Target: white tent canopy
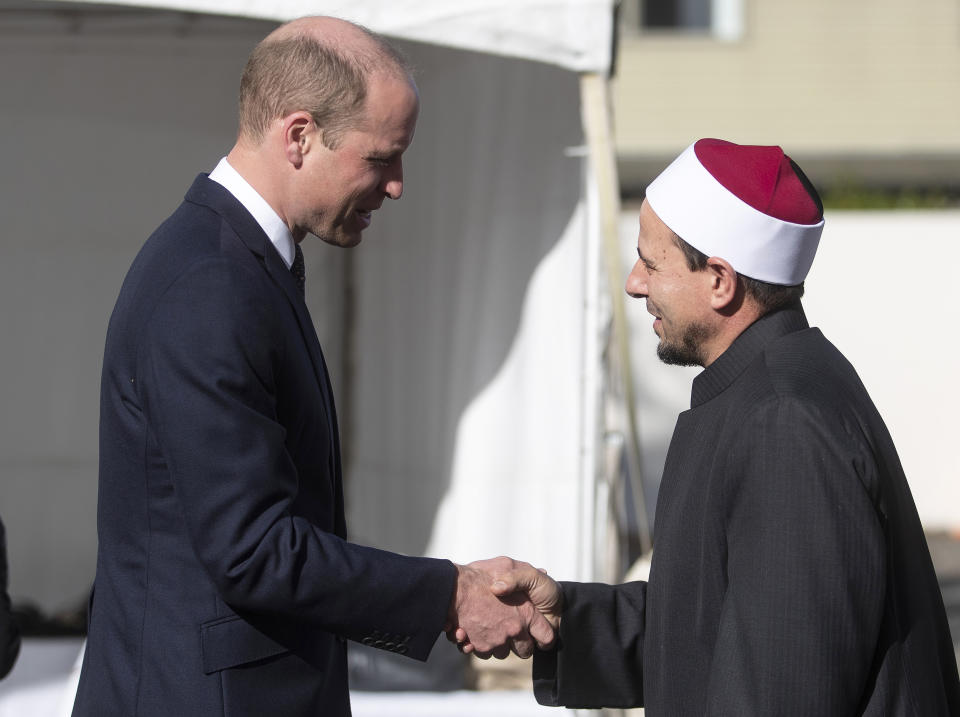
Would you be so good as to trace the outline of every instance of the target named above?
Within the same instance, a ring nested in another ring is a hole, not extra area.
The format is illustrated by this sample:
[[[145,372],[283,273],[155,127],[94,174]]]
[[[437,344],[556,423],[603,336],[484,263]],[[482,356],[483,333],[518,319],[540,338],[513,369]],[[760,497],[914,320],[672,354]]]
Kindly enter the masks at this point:
[[[357,22],[377,32],[397,38],[543,62],[579,72],[606,73],[610,68],[613,31],[613,0],[433,0],[126,0],[123,5],[149,7],[280,21],[308,15],[329,15]]]
[[[0,242],[0,302],[17,310],[0,315],[0,330],[12,348],[0,357],[7,382],[0,440],[0,513],[7,522],[13,599],[30,599],[50,611],[83,599],[94,568],[99,363],[107,320],[126,268],[148,234],[174,208],[197,172],[210,170],[233,142],[236,86],[246,56],[273,23],[236,17],[282,19],[303,13],[341,15],[396,36],[416,68],[423,106],[415,142],[406,156],[404,199],[382,209],[359,247],[346,251],[307,241],[308,300],[334,380],[345,452],[351,538],[406,553],[442,555],[462,562],[506,553],[541,565],[562,579],[618,579],[614,498],[623,490],[621,450],[631,433],[612,362],[610,319],[620,308],[604,274],[603,248],[616,240],[616,194],[604,72],[609,61],[613,2],[360,2],[268,3],[203,0],[163,5],[200,14],[30,0],[0,0],[2,41],[0,135],[11,140],[4,153],[4,234]]]

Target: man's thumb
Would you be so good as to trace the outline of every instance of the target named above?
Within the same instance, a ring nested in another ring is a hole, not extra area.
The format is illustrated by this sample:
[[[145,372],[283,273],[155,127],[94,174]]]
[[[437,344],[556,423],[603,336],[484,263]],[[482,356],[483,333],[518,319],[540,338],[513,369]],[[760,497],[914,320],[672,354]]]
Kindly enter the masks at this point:
[[[532,568],[516,568],[509,572],[496,575],[494,581],[491,586],[492,591],[499,596],[505,596],[519,591],[528,592],[538,584],[540,575],[538,571]]]

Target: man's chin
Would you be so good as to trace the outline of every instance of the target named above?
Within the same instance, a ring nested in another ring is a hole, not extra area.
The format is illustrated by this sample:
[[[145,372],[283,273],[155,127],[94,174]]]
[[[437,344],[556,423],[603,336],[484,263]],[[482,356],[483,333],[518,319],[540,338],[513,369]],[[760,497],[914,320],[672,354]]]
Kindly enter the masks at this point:
[[[665,343],[661,340],[657,348],[657,357],[664,363],[669,365],[686,366],[691,366],[700,365],[697,357],[685,351],[683,347],[678,347],[672,344]]]
[[[332,232],[314,233],[317,237],[326,243],[343,248],[350,248],[358,245],[362,241],[362,236],[361,232],[345,232],[340,231],[336,232]]]
[[[657,348],[657,356],[664,364],[680,366],[705,366],[701,342],[696,340],[696,335],[689,331],[682,342],[668,342],[661,338]]]

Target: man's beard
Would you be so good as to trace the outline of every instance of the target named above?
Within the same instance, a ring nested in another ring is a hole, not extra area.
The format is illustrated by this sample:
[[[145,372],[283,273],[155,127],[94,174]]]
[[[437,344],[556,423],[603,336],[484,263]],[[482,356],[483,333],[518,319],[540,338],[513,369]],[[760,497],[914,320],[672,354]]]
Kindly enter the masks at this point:
[[[679,341],[668,342],[665,338],[661,338],[657,348],[658,358],[666,364],[684,366],[705,366],[706,360],[703,351],[704,344],[711,336],[711,331],[704,325],[700,323],[692,323],[685,327]]]

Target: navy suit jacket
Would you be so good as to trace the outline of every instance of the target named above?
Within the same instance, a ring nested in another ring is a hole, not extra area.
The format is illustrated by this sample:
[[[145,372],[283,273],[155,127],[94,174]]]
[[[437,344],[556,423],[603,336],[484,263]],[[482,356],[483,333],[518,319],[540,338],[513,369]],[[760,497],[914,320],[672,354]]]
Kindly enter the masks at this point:
[[[200,174],[182,204],[142,247],[125,280],[108,328],[102,376],[97,574],[91,598],[88,640],[74,712],[74,716],[349,715],[345,639],[353,639],[424,660],[441,630],[455,583],[455,567],[448,561],[407,557],[347,542],[336,415],[324,360],[308,311],[284,262],[254,219],[225,188]]]

